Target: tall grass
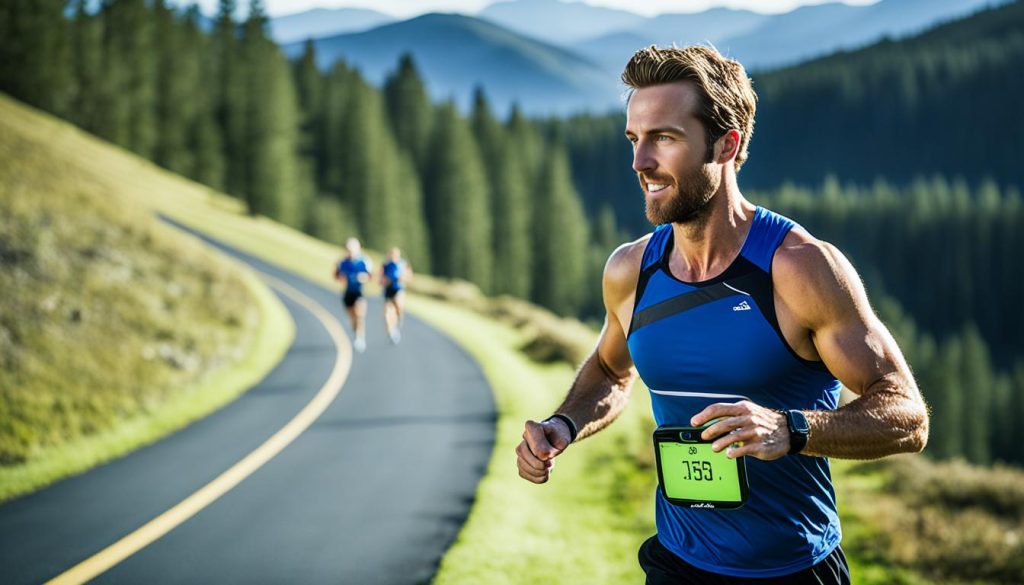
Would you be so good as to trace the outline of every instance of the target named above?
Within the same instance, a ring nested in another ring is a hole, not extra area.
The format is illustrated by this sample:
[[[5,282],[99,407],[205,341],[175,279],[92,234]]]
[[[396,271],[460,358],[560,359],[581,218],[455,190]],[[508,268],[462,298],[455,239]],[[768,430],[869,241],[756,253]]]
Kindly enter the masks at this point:
[[[1002,466],[985,468],[968,464],[962,461],[934,462],[922,456],[900,456],[851,466],[848,476],[850,485],[860,487],[847,490],[849,517],[864,531],[847,544],[851,552],[869,563],[890,568],[890,574],[898,574],[900,569],[921,575],[928,583],[1024,583],[1024,470]],[[892,582],[884,574],[874,582]]]
[[[204,414],[250,385],[272,367],[290,341],[290,324],[283,309],[255,279],[193,240],[172,232],[123,196],[115,184],[62,157],[51,134],[39,131],[52,122],[4,98],[0,126],[0,359],[0,501],[123,452]],[[101,150],[89,153],[101,164],[107,154]]]

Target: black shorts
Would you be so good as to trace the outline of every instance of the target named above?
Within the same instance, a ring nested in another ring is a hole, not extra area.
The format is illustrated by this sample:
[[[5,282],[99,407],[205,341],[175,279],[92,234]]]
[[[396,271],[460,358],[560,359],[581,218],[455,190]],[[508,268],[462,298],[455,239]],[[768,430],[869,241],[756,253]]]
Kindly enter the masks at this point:
[[[847,585],[851,583],[850,571],[844,553],[839,546],[828,556],[816,565],[793,574],[772,578],[740,578],[711,573],[690,565],[663,546],[655,535],[643,543],[638,554],[639,562],[646,574],[646,585],[682,585],[686,584],[705,585],[759,584],[770,585],[800,585],[804,584]]]
[[[395,298],[398,293],[403,289],[389,286],[385,288],[385,294],[384,292],[385,299],[389,300]]]
[[[351,309],[362,296],[362,291],[348,291],[347,289],[342,298],[344,306]]]

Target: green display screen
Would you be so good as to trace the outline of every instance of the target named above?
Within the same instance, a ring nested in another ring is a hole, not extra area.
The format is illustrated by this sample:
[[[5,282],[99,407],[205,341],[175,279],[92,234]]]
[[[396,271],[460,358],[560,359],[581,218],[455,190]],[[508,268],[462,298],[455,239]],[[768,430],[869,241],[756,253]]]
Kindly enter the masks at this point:
[[[739,464],[738,459],[729,459],[724,452],[714,453],[710,443],[686,443],[659,441],[658,446],[664,492],[669,498],[692,501],[723,502],[742,502],[744,498],[741,483]]]

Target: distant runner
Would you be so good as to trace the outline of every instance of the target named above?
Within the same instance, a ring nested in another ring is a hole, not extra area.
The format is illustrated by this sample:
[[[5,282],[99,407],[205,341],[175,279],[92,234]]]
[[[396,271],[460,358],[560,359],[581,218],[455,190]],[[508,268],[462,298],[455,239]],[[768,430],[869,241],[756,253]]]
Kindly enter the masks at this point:
[[[385,303],[385,322],[389,337],[394,344],[400,343],[401,338],[400,326],[402,322],[405,284],[412,278],[412,271],[408,264],[401,256],[401,249],[394,247],[388,252],[387,261],[382,265],[380,283],[384,289]]]
[[[362,285],[369,280],[372,268],[370,260],[362,255],[361,244],[357,238],[349,238],[346,243],[346,256],[338,263],[335,273],[335,279],[339,282],[344,282],[346,286],[342,297],[343,303],[350,318],[355,336],[353,346],[356,351],[361,353],[366,349],[365,336],[365,324],[366,302],[363,298]]]

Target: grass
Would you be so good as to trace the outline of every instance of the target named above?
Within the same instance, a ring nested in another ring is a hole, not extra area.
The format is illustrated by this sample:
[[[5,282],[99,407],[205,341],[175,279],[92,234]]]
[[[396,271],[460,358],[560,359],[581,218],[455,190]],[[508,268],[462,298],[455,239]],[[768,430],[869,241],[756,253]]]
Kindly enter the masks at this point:
[[[0,501],[23,494],[149,443],[221,406],[258,381],[278,361],[290,343],[294,327],[281,303],[251,274],[195,241],[157,223],[146,209],[132,203],[122,178],[149,185],[149,170],[129,163],[130,177],[110,177],[102,169],[134,158],[0,95],[0,255],[4,266],[0,281]]]
[[[865,565],[865,583],[935,583],[948,584],[971,583],[998,583],[1015,584],[1024,582],[1024,470],[998,465],[988,468],[966,464],[962,461],[934,462],[920,456],[899,456],[871,462],[847,463],[842,486],[848,509],[844,515],[845,527],[857,531],[848,535],[849,548]]]

